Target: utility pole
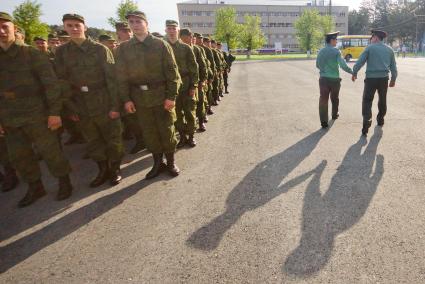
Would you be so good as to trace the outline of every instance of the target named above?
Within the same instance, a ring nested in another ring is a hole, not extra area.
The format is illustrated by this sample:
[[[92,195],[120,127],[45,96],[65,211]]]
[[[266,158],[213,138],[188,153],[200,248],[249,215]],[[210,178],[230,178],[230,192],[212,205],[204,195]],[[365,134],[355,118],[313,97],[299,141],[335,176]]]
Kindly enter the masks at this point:
[[[329,16],[332,16],[332,0],[329,0]]]

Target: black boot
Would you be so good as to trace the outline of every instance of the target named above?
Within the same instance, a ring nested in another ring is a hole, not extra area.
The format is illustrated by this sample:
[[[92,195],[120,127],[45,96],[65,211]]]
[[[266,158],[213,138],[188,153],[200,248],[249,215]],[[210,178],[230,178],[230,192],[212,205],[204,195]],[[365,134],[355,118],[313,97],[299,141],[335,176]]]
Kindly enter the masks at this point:
[[[2,189],[1,187],[2,192],[7,192],[12,190],[16,188],[19,182],[19,180],[16,174],[16,170],[9,166],[5,166],[5,174],[3,178]]]
[[[59,188],[56,199],[59,201],[64,200],[70,197],[72,194],[73,187],[70,180],[69,175],[65,175],[67,176],[61,177],[59,179]]]
[[[197,145],[195,138],[194,140],[194,135],[192,134],[193,135],[189,135],[189,137],[187,141],[187,145],[188,145],[193,148],[194,147]]]
[[[109,176],[109,171],[108,162],[106,161],[100,161],[102,162],[97,162],[99,171],[98,174],[95,179],[91,182],[89,186],[93,188],[98,187],[105,183],[108,180]]]
[[[153,154],[153,158],[154,162],[152,169],[149,171],[145,178],[146,178],[146,180],[152,179],[158,176],[166,166],[163,162],[163,154],[161,153],[159,154]]]
[[[187,141],[187,137],[186,136],[183,132],[179,132],[180,140],[177,145],[177,148],[181,148],[184,147]]]
[[[339,113],[332,115],[332,120],[337,120],[339,117]]]
[[[223,93],[221,92],[219,95],[219,97],[224,97]]]
[[[368,132],[369,127],[370,129],[371,124],[370,120],[369,122],[364,122],[363,125],[362,131],[362,135],[367,136]]]
[[[118,185],[121,181],[122,179],[120,167],[121,162],[119,161],[115,161],[117,162],[111,162],[110,173],[110,184],[113,186]]]
[[[228,87],[225,87],[225,94],[229,94],[228,89]]]
[[[205,120],[201,117],[199,117],[199,126],[198,131],[200,132],[204,132],[206,131],[206,127],[204,121]]]
[[[169,154],[165,154],[167,162],[167,170],[169,174],[173,177],[177,177],[180,173],[180,171],[178,167],[176,166],[174,157],[175,153],[167,153]]]
[[[384,118],[383,118],[379,116],[377,116],[377,122],[378,126],[379,126],[383,127],[385,122]]]
[[[135,154],[143,150],[144,148],[145,150],[145,145],[143,139],[141,137],[137,137],[139,138],[136,138],[136,142],[135,146],[131,149],[130,154]]]
[[[46,191],[45,191],[42,183],[40,179],[39,181],[34,182],[29,184],[27,192],[25,196],[22,200],[19,201],[18,206],[22,208],[30,205],[45,195],[46,195]]]
[[[211,107],[212,106],[208,106],[207,114],[209,115],[213,115],[214,113]],[[208,121],[209,120],[205,121],[208,122]]]

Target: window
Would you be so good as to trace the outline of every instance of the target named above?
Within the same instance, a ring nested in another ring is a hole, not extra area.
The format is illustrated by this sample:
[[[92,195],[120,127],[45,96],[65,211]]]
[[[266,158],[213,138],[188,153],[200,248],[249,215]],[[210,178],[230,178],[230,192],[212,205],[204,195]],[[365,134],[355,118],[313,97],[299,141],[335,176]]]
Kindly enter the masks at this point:
[[[368,39],[362,39],[361,42],[361,46],[368,46],[370,42],[370,40]]]

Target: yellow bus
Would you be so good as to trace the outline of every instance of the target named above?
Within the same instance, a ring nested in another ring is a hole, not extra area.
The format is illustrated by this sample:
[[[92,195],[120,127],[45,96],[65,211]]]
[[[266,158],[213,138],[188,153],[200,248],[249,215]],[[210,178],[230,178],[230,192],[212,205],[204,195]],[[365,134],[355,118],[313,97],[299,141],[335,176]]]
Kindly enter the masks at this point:
[[[370,40],[371,36],[369,35],[344,35],[337,38],[338,42],[337,46],[341,51],[342,55],[347,62],[348,62],[352,59],[357,59],[366,47],[370,44]]]

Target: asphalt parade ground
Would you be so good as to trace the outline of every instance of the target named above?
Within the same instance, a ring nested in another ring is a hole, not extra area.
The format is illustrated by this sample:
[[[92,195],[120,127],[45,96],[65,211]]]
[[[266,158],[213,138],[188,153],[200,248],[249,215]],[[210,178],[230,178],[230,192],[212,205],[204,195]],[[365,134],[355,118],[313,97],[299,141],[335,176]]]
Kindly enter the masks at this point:
[[[320,128],[318,109],[318,74],[313,61],[236,62],[230,75],[230,95],[226,95],[207,125],[207,132],[197,135],[198,147],[191,149],[186,148],[178,152],[176,160],[183,173],[173,180],[165,174],[150,182],[143,180],[153,161],[147,152],[125,157],[123,168],[124,181],[118,186],[90,189],[87,185],[96,172],[95,163],[83,159],[84,145],[65,146],[66,154],[72,160],[74,193],[68,201],[55,202],[56,184],[44,168],[44,183],[49,194],[28,208],[18,209],[16,204],[24,194],[24,185],[9,193],[0,194],[0,283],[425,283],[425,59],[400,59],[398,61],[399,77],[396,86],[388,91],[388,114],[383,128],[377,127],[375,120],[366,139],[361,137],[361,104],[364,74],[363,68],[356,83],[352,83],[350,75],[344,73],[340,97],[340,118],[325,131]],[[377,96],[373,111],[375,118],[377,111]]]

